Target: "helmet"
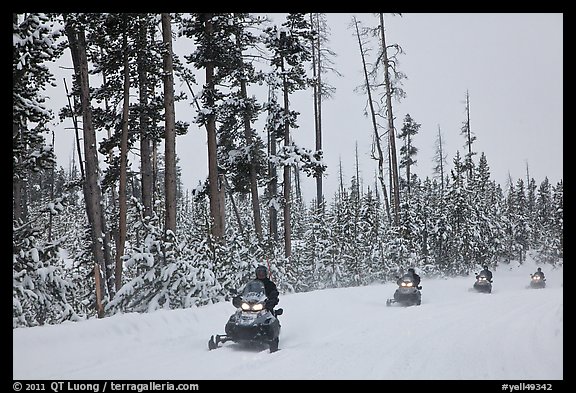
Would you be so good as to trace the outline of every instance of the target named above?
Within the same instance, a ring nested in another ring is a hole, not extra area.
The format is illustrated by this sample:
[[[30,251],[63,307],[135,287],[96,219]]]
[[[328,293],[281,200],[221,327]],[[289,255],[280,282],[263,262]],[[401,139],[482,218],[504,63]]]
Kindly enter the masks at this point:
[[[415,269],[413,268],[409,268],[408,271],[410,273],[415,273]]]
[[[484,270],[488,270],[488,266],[486,265],[484,265],[483,268]]]
[[[541,272],[541,267],[538,267],[537,270],[539,272]]]
[[[255,271],[256,275],[257,278],[260,279],[266,278],[268,276],[268,272],[266,267],[262,265],[259,265],[256,269]]]

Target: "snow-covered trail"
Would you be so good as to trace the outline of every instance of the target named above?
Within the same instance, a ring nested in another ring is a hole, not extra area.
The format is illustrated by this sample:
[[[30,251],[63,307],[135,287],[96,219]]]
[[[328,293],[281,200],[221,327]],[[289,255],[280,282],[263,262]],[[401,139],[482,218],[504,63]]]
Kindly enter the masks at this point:
[[[254,370],[267,379],[421,379],[425,380],[516,379],[563,380],[563,269],[546,272],[548,285],[545,289],[527,289],[532,266],[510,269],[495,270],[493,294],[481,294],[470,291],[474,278],[422,279],[422,305],[409,307],[385,306],[386,299],[392,297],[396,286],[392,284],[318,291],[281,296],[279,307],[284,308],[279,352],[243,348],[229,341],[214,351],[208,351],[207,342],[211,335],[224,332],[224,325],[234,309],[230,303],[222,303],[195,309],[160,311],[149,314],[125,314],[104,319],[33,328],[15,329],[13,333],[13,379],[198,380],[259,379]]]

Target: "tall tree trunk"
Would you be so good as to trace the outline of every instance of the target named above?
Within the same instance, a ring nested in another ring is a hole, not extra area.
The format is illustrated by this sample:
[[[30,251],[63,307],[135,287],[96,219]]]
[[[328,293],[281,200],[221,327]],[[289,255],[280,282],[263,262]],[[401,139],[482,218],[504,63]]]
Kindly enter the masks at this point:
[[[67,97],[68,106],[71,114],[74,127],[76,148],[78,155],[78,160],[81,176],[81,180],[84,181],[85,179],[84,166],[82,156],[81,141],[77,119],[75,109],[76,105],[72,106],[66,82],[66,79],[63,79]],[[103,74],[104,80],[105,82],[105,74]],[[75,104],[76,100],[74,95]]]
[[[50,176],[49,183],[50,199],[52,202],[55,198],[55,169],[53,165],[50,169]],[[53,219],[53,215],[50,211],[49,219],[48,234],[48,242],[52,242]],[[52,146],[55,146],[55,135],[54,131],[51,132],[52,136]]]
[[[472,159],[473,155],[472,150],[472,146],[474,139],[471,134],[470,121],[470,108],[469,93],[467,89],[466,94],[466,119],[465,126],[466,142],[468,152],[466,156],[466,166],[468,170],[467,172],[469,181],[472,177],[472,169],[473,171]]]
[[[124,253],[124,248],[126,239],[127,215],[127,197],[126,193],[127,173],[128,141],[129,109],[130,77],[127,38],[127,32],[124,30],[123,41],[124,63],[124,93],[122,131],[120,147],[120,162],[119,185],[119,213],[118,236],[115,263],[115,287],[118,291],[122,284],[122,257]]]
[[[406,165],[406,187],[408,194],[409,195],[410,195],[411,189],[411,183],[410,178],[411,174],[410,169],[411,165],[410,164],[410,158],[411,140],[410,135],[406,135],[404,139],[404,143],[405,153],[403,157],[404,158],[406,162],[405,167]]]
[[[252,207],[254,218],[254,225],[255,231],[259,240],[262,240],[262,229],[261,214],[259,200],[257,178],[256,171],[254,165],[253,160],[250,160],[249,165],[250,186]],[[247,145],[252,152],[255,148],[253,144],[251,122],[251,110],[245,110],[243,118],[244,124],[244,134]],[[243,76],[240,81],[240,86],[242,99],[246,102],[247,100],[247,93],[246,80]],[[236,38],[238,47],[240,47],[240,37]]]
[[[149,135],[149,116],[146,109],[140,112],[139,120],[140,126],[140,165],[142,202],[144,207],[144,215],[151,217],[153,209],[153,186],[152,149],[151,139]],[[139,86],[139,100],[141,108],[147,108],[148,104],[148,81],[145,63],[145,49],[147,46],[147,26],[145,22],[141,22],[138,40],[138,55],[137,66]]]
[[[322,139],[321,116],[322,92],[321,69],[320,28],[318,13],[310,13],[310,20],[311,26],[316,26],[316,30],[318,31],[318,39],[312,42],[312,64],[314,84],[313,87],[314,109],[315,141],[315,147],[316,151],[322,150]],[[317,208],[318,212],[323,211],[324,206],[322,175],[316,178],[316,192]],[[316,16],[316,20],[314,24],[313,17]]]
[[[65,28],[69,43],[74,65],[75,75],[79,88],[82,116],[86,177],[83,188],[88,219],[91,228],[92,250],[95,263],[94,270],[96,286],[96,301],[98,317],[102,318],[104,314],[103,301],[107,288],[110,295],[114,294],[113,265],[110,256],[110,242],[101,202],[103,198],[99,182],[99,166],[96,136],[92,121],[92,114],[90,101],[88,67],[84,29],[78,25],[73,25],[67,21],[65,16]]]
[[[13,220],[26,220],[22,212],[22,181],[19,177],[15,176],[13,178]]]
[[[353,18],[356,30],[363,68],[370,112],[374,133],[374,139],[377,151],[377,155],[376,157],[378,164],[378,178],[382,188],[385,205],[386,214],[389,222],[391,222],[390,208],[389,204],[388,193],[385,181],[384,180],[384,160],[382,146],[381,148],[380,136],[378,132],[378,127],[376,119],[376,115],[372,98],[371,91],[366,64],[365,57],[357,20]]]
[[[296,171],[295,169],[293,179],[294,177],[294,187],[295,197],[292,198],[293,201],[297,201],[301,204],[303,199],[302,194],[300,178],[299,174],[301,173],[297,170]]]
[[[283,188],[284,196],[284,234],[285,256],[288,259],[291,255],[291,173],[291,165],[284,164]],[[285,117],[284,124],[284,147],[290,147],[290,131],[288,119],[289,119],[289,98],[287,82],[284,75],[283,87],[284,97],[284,113]],[[282,73],[284,74],[284,61],[282,58]]]
[[[222,215],[220,208],[220,187],[218,175],[217,152],[216,119],[215,114],[211,113],[207,118],[206,128],[207,130],[209,186],[210,210],[212,230],[212,235],[216,240],[220,240],[223,236],[224,230],[221,219]],[[214,65],[211,59],[207,62],[205,70],[206,76],[207,104],[208,108],[213,109],[214,105]],[[207,13],[203,14],[205,27],[206,36],[214,38],[213,25],[211,20],[212,14]]]
[[[384,77],[386,92],[386,102],[388,126],[389,138],[389,150],[391,161],[390,163],[391,167],[392,187],[394,206],[394,221],[395,225],[399,225],[399,211],[400,207],[399,184],[399,179],[395,139],[394,121],[392,107],[392,91],[389,73],[389,63],[387,53],[387,47],[385,37],[385,32],[383,14],[380,12],[380,25],[382,41],[382,46],[384,70]]]
[[[269,235],[271,240],[275,243],[278,241],[278,227],[277,214],[278,214],[275,203],[271,203],[269,206]],[[275,164],[269,161],[268,167],[269,179],[268,186],[269,196],[271,200],[275,200],[277,195],[277,169]],[[276,139],[274,130],[270,130],[268,133],[268,157],[275,157],[277,152],[276,145]],[[269,97],[268,101],[270,101],[272,92],[269,92]]]
[[[169,13],[162,13],[162,18],[163,42],[165,46],[165,51],[163,55],[164,77],[164,95],[165,117],[165,196],[166,200],[165,225],[166,234],[170,231],[175,234],[176,230],[176,154],[175,131],[174,87],[172,49],[171,17]]]
[[[110,187],[109,191],[107,196],[109,201],[109,205],[116,208],[116,203],[120,201],[117,196],[116,189],[115,187]],[[110,236],[116,243],[116,250],[118,250],[118,243],[120,240],[120,236],[117,229],[111,226],[110,231]],[[104,96],[104,107],[107,113],[110,109],[109,104],[109,100],[108,96]],[[105,128],[109,139],[112,139],[113,133],[112,128],[106,124]],[[102,73],[103,84],[107,86],[107,77],[106,70],[103,70]],[[108,158],[112,163],[114,160],[114,151],[110,150],[108,154]],[[100,55],[104,57],[104,52],[103,48],[100,48]],[[118,289],[117,284],[117,278],[116,281],[115,288]],[[116,259],[116,264],[118,263]]]
[[[440,125],[438,125],[438,158],[439,162],[438,164],[438,168],[441,178],[440,187],[441,185],[441,192],[443,192],[444,188],[444,162],[443,147],[443,143],[442,141]]]
[[[117,277],[119,260],[119,252],[121,256],[122,251],[119,251],[119,243],[121,240],[119,229],[116,231],[112,225],[109,231],[109,236],[116,244],[116,252],[114,276],[114,287],[116,291],[119,289],[119,278]],[[115,187],[111,187],[108,195],[109,205],[115,208],[117,200],[120,205],[121,201],[117,198]],[[109,109],[109,99],[106,95],[104,98],[104,107],[107,112]],[[106,125],[107,136],[111,139],[112,137],[112,131],[110,127]],[[104,69],[102,75],[104,85],[107,85],[107,75]],[[81,150],[79,145],[78,151],[80,166],[82,170]],[[79,140],[77,126],[74,115],[73,115],[78,143],[79,144]],[[111,163],[113,160],[113,151],[109,151],[109,159]],[[100,47],[100,54],[103,55],[103,49]],[[121,225],[121,221],[119,221],[119,228]],[[107,196],[104,194],[103,198]],[[119,217],[121,214],[119,211]]]
[[[339,163],[339,169],[338,174],[339,172],[339,177],[338,198],[339,196],[338,202],[339,204],[342,200],[342,198],[344,194],[344,189],[345,191],[343,176],[342,161],[340,158]]]
[[[356,175],[357,185],[356,183],[357,188],[356,192],[358,197],[358,201],[360,200],[361,196],[361,189],[360,178],[359,163],[358,156],[359,158],[358,149],[358,142],[356,142],[356,153],[355,151],[356,159]]]

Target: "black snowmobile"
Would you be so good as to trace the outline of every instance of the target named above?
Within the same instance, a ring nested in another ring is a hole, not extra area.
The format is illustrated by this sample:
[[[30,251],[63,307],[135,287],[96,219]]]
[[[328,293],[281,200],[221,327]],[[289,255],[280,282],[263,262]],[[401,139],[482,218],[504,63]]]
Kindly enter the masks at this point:
[[[277,316],[282,315],[283,309],[279,308],[273,312],[265,308],[266,299],[264,284],[259,280],[251,280],[245,287],[241,295],[233,297],[233,304],[238,310],[231,316],[225,326],[225,335],[213,335],[208,342],[209,351],[218,348],[219,343],[230,341],[246,345],[268,345],[270,352],[274,352],[278,350],[280,330],[281,326]]]
[[[421,305],[421,291],[420,293],[421,286],[417,286],[413,279],[411,275],[407,274],[397,280],[398,287],[396,290],[392,299],[387,299],[386,304],[388,306],[397,303],[404,306]]]
[[[541,288],[545,288],[546,284],[546,279],[544,278],[538,274],[531,274],[530,287],[531,288],[536,288],[534,289]]]
[[[490,279],[483,273],[481,273],[476,275],[476,281],[473,286],[473,290],[474,289],[479,292],[486,293],[491,293],[492,289],[492,283]]]

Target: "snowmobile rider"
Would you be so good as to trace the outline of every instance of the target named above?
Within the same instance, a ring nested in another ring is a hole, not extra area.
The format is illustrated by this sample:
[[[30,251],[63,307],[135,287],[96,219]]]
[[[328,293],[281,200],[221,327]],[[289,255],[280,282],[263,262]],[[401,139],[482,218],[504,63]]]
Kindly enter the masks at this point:
[[[421,279],[419,275],[416,273],[414,268],[409,268],[408,271],[409,275],[411,275],[416,286],[418,287],[420,283]]]
[[[489,270],[487,265],[485,265],[484,264],[483,269],[479,274],[479,275],[483,275],[487,277],[488,280],[491,284],[492,280],[492,276],[493,276],[491,271]]]
[[[533,276],[534,276],[538,275],[543,281],[545,280],[545,276],[540,267],[538,267],[537,270],[538,271],[533,274]]]
[[[420,283],[420,277],[419,275],[415,273],[415,269],[413,268],[409,268],[408,271],[405,276],[410,276],[416,287],[418,287]],[[400,285],[402,281],[402,277],[398,277],[397,282],[398,285]]]
[[[267,299],[265,307],[274,314],[274,308],[279,302],[279,293],[277,287],[275,283],[269,279],[268,274],[268,270],[264,265],[260,265],[255,269],[256,279],[261,280],[264,285]]]

